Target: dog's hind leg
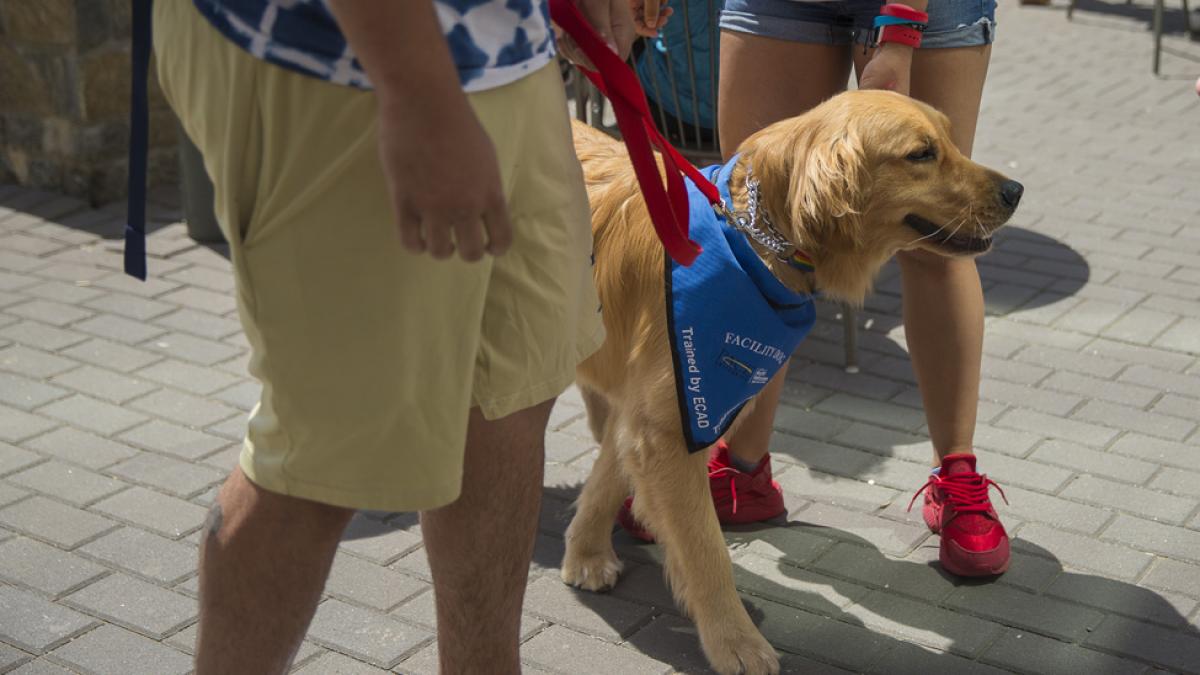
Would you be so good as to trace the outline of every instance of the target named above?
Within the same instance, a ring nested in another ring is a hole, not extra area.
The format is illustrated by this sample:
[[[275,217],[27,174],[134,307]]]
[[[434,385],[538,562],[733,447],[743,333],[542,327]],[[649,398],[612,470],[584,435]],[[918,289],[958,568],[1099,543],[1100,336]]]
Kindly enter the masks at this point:
[[[610,413],[608,403],[597,394],[584,391],[591,425],[601,445],[601,450],[576,505],[576,512],[566,532],[566,546],[561,575],[567,584],[592,591],[607,591],[615,584],[623,566],[613,550],[612,537],[614,518],[623,500],[628,494],[628,485],[620,468],[615,436],[610,425]]]
[[[712,667],[720,674],[771,675],[779,672],[778,656],[752,622],[736,591],[731,562],[713,505],[706,468],[706,452],[700,452],[689,455],[679,437],[656,433],[635,443],[630,474],[634,483],[634,515],[653,532],[658,542],[665,548],[667,578],[677,601],[696,623],[704,651]]]

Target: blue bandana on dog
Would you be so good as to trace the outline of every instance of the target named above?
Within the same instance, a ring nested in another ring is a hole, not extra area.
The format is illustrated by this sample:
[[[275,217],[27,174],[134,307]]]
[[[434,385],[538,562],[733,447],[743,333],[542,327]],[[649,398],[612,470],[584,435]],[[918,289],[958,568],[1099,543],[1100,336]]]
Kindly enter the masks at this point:
[[[678,399],[689,453],[709,447],[723,435],[747,401],[754,397],[787,360],[815,323],[815,309],[812,296],[788,290],[765,266],[742,233],[717,214],[703,194],[688,181],[691,236],[704,250],[689,268],[666,259],[666,301]],[[718,186],[725,203],[732,204],[728,183],[737,159],[701,171]]]

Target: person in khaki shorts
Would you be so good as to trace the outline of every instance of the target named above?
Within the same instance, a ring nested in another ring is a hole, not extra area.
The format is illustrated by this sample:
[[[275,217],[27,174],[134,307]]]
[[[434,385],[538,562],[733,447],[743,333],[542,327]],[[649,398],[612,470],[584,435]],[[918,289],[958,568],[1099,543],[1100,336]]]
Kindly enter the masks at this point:
[[[249,370],[264,384],[238,465],[221,489],[204,530],[200,550],[200,618],[196,651],[197,673],[285,673],[313,616],[339,540],[354,510],[422,511],[421,525],[435,589],[441,673],[517,673],[520,611],[539,509],[545,428],[553,401],[573,380],[575,365],[601,345],[603,330],[590,270],[591,232],[581,170],[573,154],[567,110],[547,16],[532,0],[197,0],[156,2],[153,25],[159,81],[213,178],[218,218],[231,247],[241,318],[253,351]],[[626,54],[634,32],[627,0],[579,0],[592,22]]]

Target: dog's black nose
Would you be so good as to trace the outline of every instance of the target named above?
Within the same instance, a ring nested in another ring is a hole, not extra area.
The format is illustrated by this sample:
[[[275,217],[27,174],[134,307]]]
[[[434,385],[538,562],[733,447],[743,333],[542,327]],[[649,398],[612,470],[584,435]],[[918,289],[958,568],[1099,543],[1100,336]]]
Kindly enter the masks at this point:
[[[1023,185],[1016,181],[1008,180],[1000,185],[1001,200],[1011,209],[1016,209],[1023,194]]]

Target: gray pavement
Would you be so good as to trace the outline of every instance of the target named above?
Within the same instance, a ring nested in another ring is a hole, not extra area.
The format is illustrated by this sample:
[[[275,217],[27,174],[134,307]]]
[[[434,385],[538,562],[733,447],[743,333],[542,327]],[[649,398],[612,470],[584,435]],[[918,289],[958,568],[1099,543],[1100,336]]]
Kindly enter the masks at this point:
[[[1011,505],[999,508],[1016,541],[1012,569],[995,583],[960,583],[937,570],[937,541],[904,506],[925,478],[930,451],[914,380],[904,352],[895,271],[890,269],[862,316],[862,374],[842,373],[839,324],[831,307],[797,357],[776,438],[776,465],[791,508],[788,525],[727,532],[739,587],[791,673],[1103,673],[1200,672],[1200,101],[1191,86],[1200,69],[1200,45],[1169,35],[1161,80],[1150,76],[1149,7],[1085,1],[1070,24],[1060,6],[1025,9],[1005,0],[975,156],[1025,182],[1026,202],[996,251],[980,261],[989,311],[978,437],[981,468],[1005,486]],[[119,273],[120,208],[90,210],[66,198],[0,185],[0,673],[187,673],[196,626],[196,534],[218,483],[233,464],[245,416],[258,391],[245,374],[246,348],[236,320],[229,267],[220,251],[194,245],[178,223],[172,194],[158,194],[149,284],[132,283]],[[576,593],[556,579],[570,507],[595,453],[575,391],[556,406],[548,442],[545,500],[521,633],[527,671],[581,674],[706,672],[694,631],[673,606],[662,580],[659,549],[616,535],[628,571],[611,595]],[[433,606],[420,534],[412,515],[363,513],[349,531],[295,670],[304,673],[436,673]]]

